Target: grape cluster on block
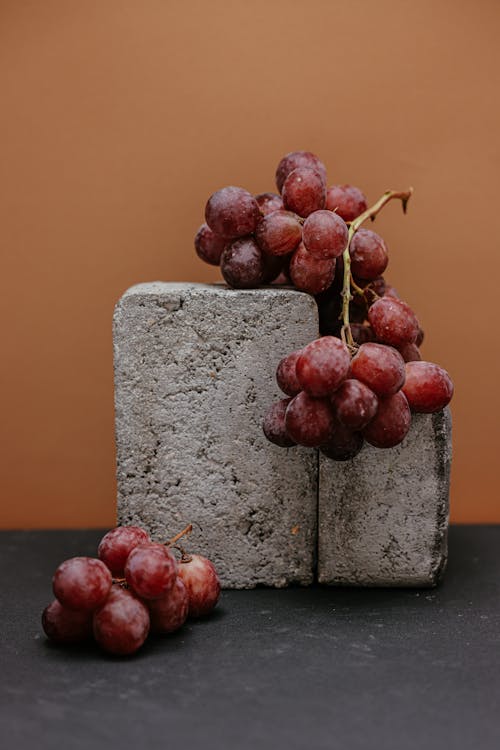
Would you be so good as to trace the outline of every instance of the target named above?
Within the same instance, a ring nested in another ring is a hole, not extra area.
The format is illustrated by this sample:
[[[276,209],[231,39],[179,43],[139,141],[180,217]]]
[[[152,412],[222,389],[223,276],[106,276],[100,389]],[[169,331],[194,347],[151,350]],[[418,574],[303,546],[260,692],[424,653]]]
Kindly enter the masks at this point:
[[[45,609],[42,615],[42,626],[48,638],[57,644],[71,644],[83,642],[93,637],[104,650],[114,655],[131,655],[142,646],[149,634],[166,635],[174,632],[182,626],[188,617],[201,617],[210,613],[217,603],[220,592],[220,582],[213,564],[203,556],[187,554],[183,549],[180,561],[175,557],[170,543],[154,543],[143,529],[135,526],[120,526],[108,532],[98,546],[98,558],[76,557],[64,561],[56,570],[53,579],[54,600]]]
[[[314,296],[318,305],[320,337],[299,351],[292,352],[278,363],[276,379],[286,397],[270,406],[263,423],[264,434],[274,444],[286,448],[298,445],[316,448],[335,461],[353,459],[366,442],[378,448],[391,448],[402,442],[410,429],[412,412],[433,413],[445,408],[453,396],[453,384],[446,370],[421,358],[420,347],[425,335],[414,312],[384,277],[388,262],[388,249],[383,237],[361,225],[374,217],[392,198],[402,200],[404,211],[412,191],[387,191],[370,209],[363,191],[352,185],[327,185],[326,168],[317,156],[304,150],[289,153],[279,161],[275,177],[278,193],[251,194],[241,187],[228,186],[214,193],[206,203],[205,222],[198,230],[194,246],[199,257],[211,265],[219,265],[225,282],[233,288],[252,288],[267,284],[285,284]]]

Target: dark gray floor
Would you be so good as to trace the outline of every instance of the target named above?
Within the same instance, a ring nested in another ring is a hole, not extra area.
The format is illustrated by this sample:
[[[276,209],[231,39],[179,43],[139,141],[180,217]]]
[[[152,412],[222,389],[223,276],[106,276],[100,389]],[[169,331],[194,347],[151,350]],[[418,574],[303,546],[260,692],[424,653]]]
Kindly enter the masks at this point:
[[[263,589],[247,592],[224,592],[218,612],[208,621],[191,623],[170,639],[151,641],[135,658],[121,660],[105,656],[93,647],[60,649],[47,644],[39,625],[40,612],[51,597],[50,578],[59,561],[77,554],[94,554],[99,532],[4,532],[0,534],[0,562],[1,580],[0,744],[3,750],[11,748],[121,750],[136,748],[262,750],[273,749],[411,750],[415,749],[499,750],[500,739],[500,527],[456,527],[451,530],[449,570],[438,590]]]

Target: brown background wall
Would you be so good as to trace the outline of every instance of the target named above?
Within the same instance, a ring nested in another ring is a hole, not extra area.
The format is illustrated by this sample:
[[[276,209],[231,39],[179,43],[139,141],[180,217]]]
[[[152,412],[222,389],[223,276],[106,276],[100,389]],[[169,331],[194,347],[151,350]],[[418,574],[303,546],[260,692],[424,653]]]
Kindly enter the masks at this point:
[[[244,185],[251,191],[272,190],[275,165],[282,154],[297,147],[313,150],[328,164],[331,181],[359,184],[373,201],[385,188],[414,185],[416,192],[406,219],[393,205],[377,223],[391,250],[390,280],[418,312],[427,332],[424,354],[449,369],[455,381],[454,420],[453,517],[455,521],[500,521],[497,484],[497,450],[500,362],[496,316],[500,255],[496,220],[498,209],[500,50],[500,4],[494,0],[470,2],[384,0],[360,2],[274,0],[189,2],[133,0],[0,0],[1,171],[0,232],[2,251],[2,497],[1,524],[5,527],[49,527],[110,525],[114,518],[114,479],[111,316],[115,300],[133,283],[152,279],[213,281],[219,274],[196,259],[191,243],[209,193],[226,184]]]

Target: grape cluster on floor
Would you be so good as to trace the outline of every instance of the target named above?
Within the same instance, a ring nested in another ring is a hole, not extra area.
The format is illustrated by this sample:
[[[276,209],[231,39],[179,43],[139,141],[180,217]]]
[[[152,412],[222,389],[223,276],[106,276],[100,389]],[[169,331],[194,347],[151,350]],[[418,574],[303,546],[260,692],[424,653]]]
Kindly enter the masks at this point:
[[[144,529],[133,526],[123,526],[110,530],[99,543],[98,558],[75,557],[63,562],[56,570],[53,579],[54,601],[46,607],[42,615],[42,626],[48,638],[58,644],[72,644],[82,642],[93,637],[104,650],[112,654],[127,655],[134,653],[143,645],[149,633],[164,635],[172,633],[180,628],[188,617],[201,617],[210,613],[217,603],[220,592],[220,582],[213,564],[203,556],[186,554],[183,550],[181,560],[177,560],[168,544],[153,543]]]
[[[379,448],[391,448],[403,441],[411,426],[411,412],[434,413],[444,408],[453,396],[453,384],[445,369],[421,359],[420,348],[424,335],[415,314],[383,277],[388,264],[388,249],[382,237],[360,224],[374,217],[391,198],[402,199],[404,209],[411,193],[388,192],[370,209],[363,191],[352,185],[327,186],[325,166],[315,154],[303,151],[289,153],[279,162],[276,172],[277,193],[263,193],[253,196],[241,187],[228,186],[211,195],[205,207],[205,223],[198,229],[194,246],[199,257],[211,265],[219,265],[226,284],[234,288],[253,288],[263,284],[287,284],[314,296],[318,305],[320,338],[280,360],[276,374],[278,385],[287,397],[272,405],[262,422],[265,435],[271,442],[286,448],[297,445],[317,448],[334,460],[350,460],[360,451],[365,441]]]

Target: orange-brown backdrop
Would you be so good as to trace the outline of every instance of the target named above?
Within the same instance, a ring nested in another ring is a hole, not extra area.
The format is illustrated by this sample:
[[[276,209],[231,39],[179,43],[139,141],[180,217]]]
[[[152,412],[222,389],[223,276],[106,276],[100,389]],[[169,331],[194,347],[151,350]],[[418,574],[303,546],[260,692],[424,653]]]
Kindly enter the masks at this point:
[[[454,521],[499,521],[497,449],[500,364],[496,318],[500,256],[496,220],[498,212],[500,49],[500,4],[494,0],[458,1],[258,0],[252,2],[148,0],[0,0],[1,171],[0,232],[2,251],[2,527],[59,527],[112,525],[115,511],[111,316],[115,302],[128,285],[149,279],[215,281],[219,273],[197,260],[191,243],[209,193],[226,184],[244,185],[251,191],[272,190],[275,165],[282,154],[297,147],[316,151],[328,165],[331,181],[358,183],[373,200],[387,187],[416,187],[407,218],[393,205],[377,223],[391,250],[389,278],[418,312],[426,330],[425,355],[449,369],[455,381],[452,508]]]

